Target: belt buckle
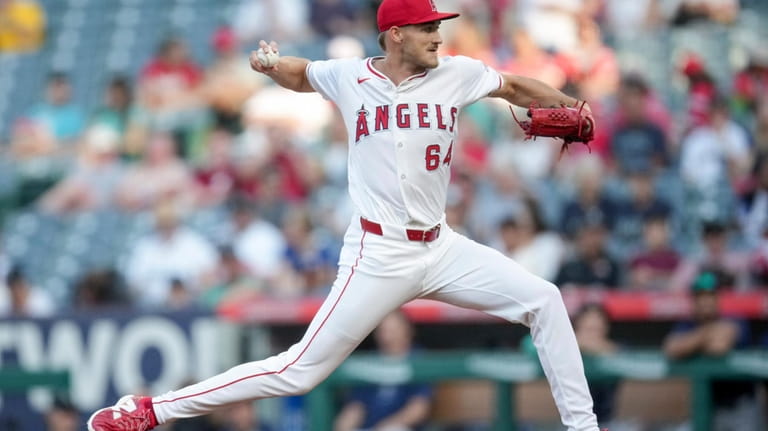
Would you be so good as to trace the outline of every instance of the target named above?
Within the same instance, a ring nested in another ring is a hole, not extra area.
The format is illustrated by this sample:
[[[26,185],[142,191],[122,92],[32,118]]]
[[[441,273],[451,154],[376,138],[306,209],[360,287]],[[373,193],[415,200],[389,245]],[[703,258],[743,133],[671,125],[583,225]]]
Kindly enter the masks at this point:
[[[441,227],[441,224],[437,224],[437,225],[430,229],[426,231],[425,231],[423,239],[424,242],[430,241],[429,242],[436,240],[439,236],[440,231]]]

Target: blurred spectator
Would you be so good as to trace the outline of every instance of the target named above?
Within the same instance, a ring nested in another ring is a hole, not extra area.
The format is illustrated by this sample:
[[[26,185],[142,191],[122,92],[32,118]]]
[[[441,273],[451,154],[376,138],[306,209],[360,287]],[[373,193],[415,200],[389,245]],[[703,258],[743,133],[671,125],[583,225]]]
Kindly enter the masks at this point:
[[[471,13],[465,13],[465,19],[451,23],[451,32],[448,32],[445,42],[445,46],[440,48],[444,55],[461,55],[468,56],[482,61],[489,66],[495,67],[497,62],[495,54],[491,48],[488,31],[480,20]]]
[[[517,213],[522,208],[523,200],[529,193],[515,168],[514,156],[509,152],[502,149],[491,156],[488,175],[479,177],[480,181],[477,187],[477,192],[473,197],[473,203],[470,208],[470,213],[468,218],[470,231],[476,235],[476,240],[487,243],[497,234],[496,229],[507,215]]]
[[[549,281],[553,281],[559,269],[565,254],[565,247],[558,234],[546,229],[537,205],[530,199],[526,199],[522,210],[514,216],[504,220],[500,227],[500,235],[504,253],[532,273]]]
[[[561,88],[565,85],[566,79],[565,73],[557,64],[550,54],[536,44],[528,32],[522,28],[517,28],[510,34],[510,42],[513,52],[512,58],[501,66],[500,69],[510,73],[538,79],[556,88]]]
[[[672,2],[668,5],[674,8],[672,23],[676,25],[684,25],[699,21],[711,21],[723,24],[731,24],[735,22],[739,15],[740,9],[739,0],[681,0],[683,1]]]
[[[150,137],[147,147],[140,162],[129,169],[125,174],[117,189],[117,203],[122,209],[134,211],[151,208],[161,200],[172,200],[182,207],[189,207],[194,200],[194,184],[190,168],[179,159],[175,152],[174,144],[169,134],[157,133]]]
[[[0,316],[27,317],[47,317],[53,314],[55,310],[55,306],[48,293],[41,289],[32,286],[20,266],[14,266],[8,272],[5,278],[5,285],[0,287]]]
[[[43,8],[34,0],[0,0],[0,54],[14,52],[29,52],[38,50],[44,42],[46,19]]]
[[[187,418],[175,421],[168,425],[170,431],[230,431],[227,427],[229,412],[227,409],[220,409],[208,415]]]
[[[131,303],[125,294],[123,281],[120,273],[113,269],[105,269],[87,272],[81,276],[74,286],[74,304],[75,308],[84,310],[111,307],[125,306]]]
[[[284,125],[273,124],[266,128],[254,127],[240,136],[235,165],[235,182],[233,186],[233,194],[252,200],[258,200],[261,207],[265,209],[264,216],[274,223],[279,223],[287,205],[304,201],[309,195],[313,187],[319,184],[322,179],[321,164],[310,160],[304,149],[298,147],[297,134]],[[270,209],[271,214],[267,214],[266,209]]]
[[[766,98],[762,99],[758,104],[753,132],[754,146],[754,152],[759,156],[768,156],[768,95]],[[766,90],[766,94],[768,94],[768,90]]]
[[[608,255],[606,248],[606,229],[600,221],[587,219],[577,232],[576,239],[576,247],[574,255],[562,265],[555,280],[555,284],[562,288],[571,286],[576,287],[606,288],[613,289],[620,287],[620,269],[618,263]]]
[[[362,42],[358,39],[352,36],[346,35],[337,35],[328,41],[327,45],[326,54],[329,59],[354,58],[361,58],[365,57],[365,48]],[[334,110],[334,114],[338,116],[338,111]]]
[[[244,262],[238,258],[231,246],[220,246],[219,251],[219,263],[213,273],[210,287],[207,287],[200,297],[199,302],[208,308],[215,309],[221,302],[232,302],[256,295],[263,294],[267,287],[264,280],[259,280],[253,277]]]
[[[244,402],[233,405],[227,410],[226,417],[226,431],[270,431],[272,428],[260,421],[256,402]]]
[[[309,23],[316,34],[322,37],[327,38],[342,34],[349,34],[354,32],[356,26],[357,10],[356,3],[342,0],[317,0],[310,2]]]
[[[573,320],[574,331],[582,354],[587,357],[601,356],[614,354],[619,350],[619,346],[609,338],[611,327],[611,320],[606,310],[598,303],[588,303],[581,307],[577,312]],[[593,400],[595,413],[599,423],[604,425],[611,421],[613,417],[616,401],[617,381],[605,381],[601,382],[591,381],[589,387]]]
[[[577,312],[574,318],[574,329],[581,352],[588,355],[607,355],[615,353],[619,350],[619,346],[609,338],[610,332],[611,320],[606,309],[601,305],[597,303],[588,303],[581,307]]]
[[[651,173],[647,171],[638,171],[632,173],[628,179],[629,193],[628,199],[619,201],[616,206],[616,220],[612,232],[612,251],[623,259],[639,251],[642,238],[644,220],[650,217],[669,217],[672,212],[672,208],[655,194],[654,179]]]
[[[322,166],[326,182],[332,186],[340,190],[345,189],[348,180],[347,173],[347,160],[348,156],[346,127],[343,121],[343,117],[336,111],[326,131],[326,135],[322,141],[327,145],[323,150],[321,155],[322,159]]]
[[[473,204],[475,196],[475,184],[473,178],[469,174],[462,172],[454,172],[448,187],[446,209],[446,223],[453,229],[471,238],[476,238],[476,233],[471,230],[469,217]]]
[[[609,137],[613,136],[617,130],[623,127],[628,123],[636,123],[639,118],[644,123],[654,124],[662,131],[666,141],[672,136],[673,122],[672,116],[659,95],[655,93],[644,77],[636,73],[628,73],[621,77],[618,91],[614,99],[608,103],[605,110],[607,114],[605,120],[600,123]]]
[[[665,340],[663,347],[665,353],[669,358],[677,360],[703,355],[708,356],[723,356],[737,349],[742,349],[748,346],[750,337],[749,327],[745,321],[734,319],[721,315],[718,308],[717,285],[717,275],[703,271],[691,285],[693,299],[692,320],[678,323]],[[712,384],[712,393],[715,412],[712,429],[716,431],[737,429],[750,430],[761,429],[761,413],[756,399],[754,382],[741,380],[733,381],[715,380]]]
[[[81,429],[80,413],[77,409],[70,401],[57,397],[54,401],[53,405],[47,413],[46,416],[46,431],[77,431]]]
[[[733,79],[733,88],[736,111],[741,119],[755,113],[762,99],[768,98],[768,47],[755,45],[750,47],[749,60],[746,68],[736,73]]]
[[[762,286],[768,285],[768,156],[764,155],[757,159],[755,167],[755,177],[754,184],[751,190],[742,196],[740,210],[742,235],[753,250],[750,260],[750,271],[755,283]]]
[[[37,119],[27,118],[20,118],[15,121],[11,132],[10,145],[10,152],[12,157],[16,160],[24,163],[33,162],[40,160],[55,153],[58,148],[58,143],[52,133],[47,126]]]
[[[133,97],[131,84],[129,79],[125,76],[118,75],[111,78],[106,88],[103,97],[102,106],[98,108],[91,119],[91,124],[95,124],[104,125],[111,128],[121,137],[126,133],[132,112]]]
[[[171,202],[162,202],[155,209],[155,223],[153,232],[138,240],[130,250],[126,270],[126,277],[136,302],[143,306],[156,307],[167,305],[170,301],[181,300],[188,294],[196,298],[203,286],[207,286],[217,263],[217,252],[209,241],[193,230],[180,225],[180,216]]]
[[[213,62],[206,70],[203,85],[203,92],[205,99],[213,114],[214,126],[227,130],[234,134],[239,133],[242,129],[241,114],[244,103],[259,87],[259,75],[251,70],[247,57],[241,54],[236,37],[232,29],[228,27],[221,27],[213,34],[212,43],[216,57]]]
[[[170,431],[271,431],[273,428],[264,423],[260,420],[256,402],[249,401],[235,404],[209,415],[179,420],[171,424]]]
[[[355,387],[349,399],[336,418],[334,425],[334,431],[380,430],[385,431],[395,431],[418,430],[428,419],[432,398],[432,390],[428,385],[421,383],[408,383],[404,384],[384,384]],[[383,358],[401,360],[413,354],[413,329],[405,314],[398,310],[387,315],[382,321],[374,333],[379,355]]]
[[[2,238],[0,236],[0,280],[4,280],[11,269],[12,265],[11,260],[3,244]]]
[[[41,195],[58,181],[67,163],[66,159],[57,154],[61,147],[47,126],[38,119],[22,118],[17,120],[13,126],[10,147],[10,159],[13,163],[13,169],[7,171],[16,181],[12,205],[16,207],[24,207],[36,201]]]
[[[728,228],[724,223],[711,221],[703,223],[702,230],[702,240],[703,246],[700,252],[688,256],[674,273],[671,282],[671,288],[679,291],[683,291],[693,284],[699,275],[703,273],[713,274],[716,282],[716,287],[743,290],[749,288],[748,266],[749,262],[748,256],[742,252],[729,249],[728,242]]]
[[[183,157],[191,156],[191,133],[202,126],[205,119],[201,86],[204,72],[189,56],[185,41],[179,38],[171,37],[162,42],[155,56],[144,67],[141,73],[139,89],[139,99],[142,108],[146,109],[144,121],[145,126],[152,130],[159,130],[172,133],[178,147],[179,154]]]
[[[710,107],[718,92],[716,85],[713,78],[705,67],[702,59],[697,55],[693,53],[688,53],[685,58],[681,70],[688,81],[688,118],[686,124],[686,129],[702,126],[709,123],[709,113]]]
[[[745,179],[751,164],[749,148],[749,138],[745,130],[731,119],[727,102],[723,97],[717,97],[712,100],[709,110],[709,119],[708,124],[694,129],[683,139],[680,158],[680,173],[684,180],[692,187],[705,195],[720,184],[740,185]]]
[[[611,36],[616,39],[621,40],[632,40],[633,38],[647,36],[655,29],[665,23],[666,18],[658,0],[609,0],[601,2],[604,4],[605,26]]]
[[[595,157],[582,157],[576,163],[572,177],[564,180],[573,184],[576,188],[576,197],[565,204],[559,224],[564,234],[571,239],[575,237],[579,228],[586,223],[602,223],[606,229],[612,229],[616,218],[616,204],[603,192],[603,181],[605,170],[599,158]]]
[[[283,234],[286,241],[286,247],[284,251],[284,261],[288,270],[292,272],[293,276],[289,278],[291,286],[282,285],[277,287],[286,295],[287,291],[300,292],[305,295],[326,295],[336,275],[336,264],[338,257],[328,241],[324,239],[314,227],[309,214],[306,210],[297,208],[287,213],[283,223]]]
[[[228,130],[221,128],[216,128],[209,133],[201,163],[196,169],[195,176],[197,187],[197,198],[198,204],[204,206],[217,205],[225,201],[232,190],[235,180],[235,167],[233,161],[233,137]]]
[[[72,90],[69,76],[60,72],[54,72],[48,76],[44,101],[33,108],[29,114],[29,118],[45,126],[55,139],[61,144],[71,144],[78,138],[85,125],[85,117],[82,109],[72,98]]]
[[[613,131],[611,138],[611,151],[619,173],[625,174],[631,171],[657,169],[667,164],[667,153],[665,132],[651,115],[648,108],[649,89],[642,80],[632,77],[625,77],[622,81],[617,97],[618,109],[621,113],[621,120]]]
[[[482,174],[486,173],[490,156],[490,140],[487,136],[483,128],[493,128],[493,125],[488,122],[483,123],[483,117],[489,117],[494,114],[486,106],[480,107],[479,105],[473,110],[467,110],[464,115],[459,115],[458,124],[457,145],[451,149],[451,165],[452,169],[464,171],[469,173]]]
[[[754,169],[754,174],[749,188],[741,197],[739,212],[743,236],[747,241],[749,246],[755,247],[764,242],[764,238],[768,235],[768,153],[758,157],[755,162]]]
[[[124,174],[124,169],[118,158],[119,137],[114,130],[104,125],[94,125],[86,132],[80,155],[75,167],[49,191],[41,197],[39,204],[44,211],[55,213],[60,213],[95,210],[109,208],[115,204],[115,192]]]
[[[653,291],[667,290],[672,276],[680,264],[682,259],[678,252],[674,250],[670,243],[669,221],[666,215],[660,214],[649,214],[645,216],[643,230],[643,245],[641,251],[633,256],[629,262],[629,287],[635,289]]]
[[[232,219],[229,228],[229,232],[224,235],[225,243],[232,244],[236,257],[244,263],[253,277],[259,280],[269,281],[278,274],[286,246],[285,240],[281,232],[276,226],[262,218],[253,204],[241,199],[236,199],[232,204],[231,215]]]
[[[265,131],[260,127],[247,130],[238,136],[234,152],[234,181],[232,195],[255,202],[260,197],[262,178],[265,170],[269,168],[273,151],[273,145],[267,138]]]
[[[308,28],[309,2],[302,0],[240,0],[239,4],[234,10],[232,21],[233,29],[239,41],[245,44],[256,46],[261,39],[278,41],[282,44],[288,44],[295,43],[305,38],[309,32]]]
[[[567,52],[573,50],[578,45],[578,29],[577,18],[583,7],[583,0],[525,0],[516,3],[517,7],[517,14],[521,17],[524,27],[528,29],[536,44],[544,49],[556,52]],[[558,31],[551,31],[554,27]]]
[[[169,310],[182,310],[191,306],[194,300],[193,294],[183,280],[175,277],[170,280],[170,293],[165,305]]]
[[[583,18],[578,21],[578,45],[571,50],[560,54],[557,58],[560,66],[565,72],[568,80],[576,84],[581,98],[587,100],[592,104],[596,105],[608,96],[614,94],[618,87],[620,75],[618,62],[613,50],[603,43],[600,27],[592,19]]]

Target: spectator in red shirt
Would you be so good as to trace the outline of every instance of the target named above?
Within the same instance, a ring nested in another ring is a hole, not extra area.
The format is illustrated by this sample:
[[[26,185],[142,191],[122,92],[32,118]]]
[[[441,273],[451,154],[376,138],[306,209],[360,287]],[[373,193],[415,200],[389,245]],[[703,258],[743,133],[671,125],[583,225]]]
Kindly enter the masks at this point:
[[[670,245],[669,225],[666,216],[657,213],[646,218],[643,231],[643,243],[644,249],[630,260],[629,267],[629,279],[630,287],[634,289],[651,290],[663,290],[668,288],[670,278],[681,262],[681,257]]]
[[[754,48],[751,54],[749,62],[746,68],[735,75],[733,83],[734,98],[736,103],[737,111],[737,115],[741,117],[754,114],[757,110],[760,100],[768,97],[768,49],[763,48],[761,49]]]
[[[150,129],[173,132],[182,156],[188,156],[188,134],[202,125],[205,111],[201,91],[203,72],[190,58],[185,44],[181,39],[169,38],[161,44],[156,56],[145,66],[141,73],[139,91],[140,106],[145,110],[145,126]]]
[[[156,55],[144,68],[141,73],[141,77],[144,81],[161,78],[169,81],[165,84],[169,86],[173,85],[181,89],[191,89],[197,86],[200,82],[203,76],[202,71],[190,58],[185,44],[181,39],[171,38],[162,43]]]
[[[576,83],[583,98],[594,104],[615,93],[618,87],[620,79],[619,65],[613,50],[603,43],[600,28],[592,19],[585,18],[580,20],[578,30],[578,44],[575,49],[557,57],[558,62],[568,77],[569,81]]]
[[[202,164],[198,166],[194,174],[197,186],[198,196],[198,203],[202,205],[216,205],[222,203],[229,195],[232,190],[235,179],[235,169],[232,159],[232,134],[224,128],[216,128],[209,134],[206,144],[204,157],[202,157]]]
[[[689,54],[685,60],[682,67],[682,72],[688,80],[688,111],[687,128],[696,127],[708,124],[709,120],[709,108],[718,93],[714,80],[706,69],[701,59],[696,54]]]

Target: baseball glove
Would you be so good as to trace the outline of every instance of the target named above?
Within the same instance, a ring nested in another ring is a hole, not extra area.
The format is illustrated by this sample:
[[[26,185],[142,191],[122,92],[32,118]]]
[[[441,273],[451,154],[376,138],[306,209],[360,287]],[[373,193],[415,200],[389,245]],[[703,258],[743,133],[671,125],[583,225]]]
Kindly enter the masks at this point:
[[[591,150],[589,143],[594,137],[594,120],[590,111],[584,108],[586,102],[582,101],[577,107],[571,107],[564,105],[558,107],[544,108],[534,103],[528,108],[527,115],[531,120],[519,121],[510,105],[510,110],[514,119],[526,134],[526,139],[534,138],[540,136],[560,138],[564,140],[560,154],[562,154],[572,142],[582,142]]]

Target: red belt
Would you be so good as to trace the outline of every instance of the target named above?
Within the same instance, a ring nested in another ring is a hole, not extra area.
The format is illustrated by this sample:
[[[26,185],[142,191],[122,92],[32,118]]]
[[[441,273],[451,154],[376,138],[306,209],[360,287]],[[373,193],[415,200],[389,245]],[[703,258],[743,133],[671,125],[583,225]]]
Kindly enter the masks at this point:
[[[439,237],[441,225],[439,224],[428,230],[405,229],[407,237],[410,241],[431,242],[435,240]],[[362,217],[360,219],[362,229],[367,232],[379,235],[383,235],[382,227],[379,223],[373,222]]]

